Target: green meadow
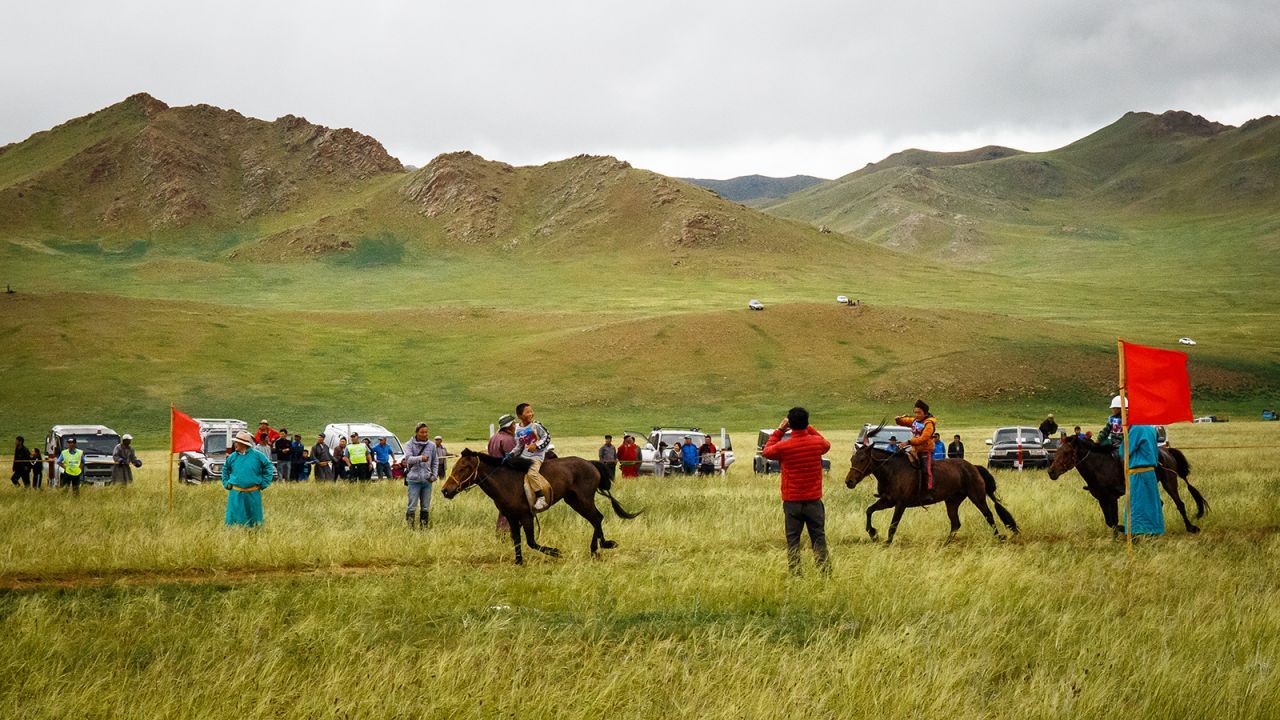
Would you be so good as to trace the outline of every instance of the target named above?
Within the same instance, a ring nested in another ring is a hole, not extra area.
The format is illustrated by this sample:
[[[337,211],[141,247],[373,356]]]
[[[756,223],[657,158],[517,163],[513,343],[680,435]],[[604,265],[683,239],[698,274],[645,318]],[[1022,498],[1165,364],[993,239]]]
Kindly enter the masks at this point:
[[[525,567],[513,566],[509,539],[494,536],[492,503],[477,491],[446,501],[436,492],[427,533],[403,527],[400,484],[277,485],[265,491],[267,525],[256,533],[221,526],[225,493],[217,486],[177,487],[174,512],[167,512],[162,453],[149,453],[134,486],[67,492],[6,492],[0,511],[0,713],[7,717],[641,717],[679,714],[706,717],[935,717],[1050,718],[1115,716],[1256,718],[1273,716],[1280,706],[1275,675],[1280,633],[1274,602],[1280,473],[1259,468],[1256,454],[1212,447],[1238,444],[1242,430],[1260,444],[1280,442],[1277,425],[1173,427],[1173,443],[1188,448],[1193,480],[1212,504],[1200,535],[1187,535],[1166,503],[1167,536],[1136,544],[1132,557],[1112,538],[1074,472],[1052,482],[1043,472],[997,472],[1001,496],[1024,530],[997,543],[972,505],[961,509],[963,528],[950,543],[942,510],[909,510],[893,547],[868,540],[861,525],[874,488],[842,484],[852,432],[831,427],[833,472],[826,484],[827,524],[835,566],[832,578],[787,579],[776,477],[754,477],[745,458],[726,477],[620,480],[616,494],[637,520],[605,519],[605,532],[621,545],[595,561],[588,556],[589,525],[561,505],[542,516],[539,539],[565,552],[557,561],[532,552]],[[977,456],[990,426],[954,426]],[[561,438],[564,452],[591,455],[596,438]]]

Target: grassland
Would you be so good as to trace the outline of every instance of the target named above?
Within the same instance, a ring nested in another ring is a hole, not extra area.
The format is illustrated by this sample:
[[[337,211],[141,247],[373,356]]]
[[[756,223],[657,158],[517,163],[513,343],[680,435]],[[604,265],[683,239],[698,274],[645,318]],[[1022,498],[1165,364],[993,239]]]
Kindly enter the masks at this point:
[[[943,543],[947,521],[940,511],[910,512],[892,548],[866,540],[861,519],[873,490],[842,486],[843,452],[831,452],[837,469],[827,487],[828,529],[836,564],[833,578],[787,581],[775,480],[752,477],[744,462],[723,479],[624,482],[617,493],[628,507],[646,509],[636,521],[606,520],[606,532],[621,543],[600,562],[587,559],[587,524],[560,506],[544,517],[541,538],[566,552],[560,561],[537,556],[524,568],[511,566],[509,543],[492,535],[493,506],[478,492],[434,502],[432,530],[420,534],[402,528],[399,485],[276,486],[266,492],[268,526],[260,532],[227,531],[220,523],[224,494],[215,487],[180,487],[174,513],[166,513],[161,459],[151,453],[135,487],[85,491],[80,498],[5,490],[0,520],[6,550],[0,564],[0,713],[7,717],[264,717],[335,716],[564,717],[694,715],[705,717],[938,717],[1049,718],[1114,716],[1252,718],[1273,716],[1280,704],[1275,681],[1280,625],[1272,610],[1280,520],[1274,501],[1280,474],[1255,469],[1251,454],[1198,448],[1235,444],[1242,428],[1262,444],[1280,441],[1275,425],[1173,428],[1175,443],[1188,447],[1195,480],[1213,505],[1199,536],[1186,535],[1172,514],[1167,537],[1138,545],[1132,560],[1104,529],[1096,507],[1073,474],[1053,483],[1043,473],[998,473],[1002,495],[1025,529],[1022,535],[997,545],[972,507],[961,512],[965,524],[955,542]],[[594,438],[561,439],[567,452],[590,453]],[[960,427],[974,453],[989,427]],[[847,448],[852,434],[832,428],[834,446]]]

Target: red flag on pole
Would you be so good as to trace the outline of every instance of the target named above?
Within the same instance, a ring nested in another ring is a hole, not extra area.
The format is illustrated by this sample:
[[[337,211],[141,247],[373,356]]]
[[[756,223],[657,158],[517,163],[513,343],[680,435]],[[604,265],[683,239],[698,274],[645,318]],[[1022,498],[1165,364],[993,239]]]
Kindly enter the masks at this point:
[[[1188,357],[1186,353],[1127,343],[1123,343],[1123,355],[1128,425],[1162,425],[1193,420],[1190,385],[1187,367]]]
[[[187,415],[175,409],[171,409],[172,416],[171,421],[172,428],[171,433],[171,452],[200,451],[203,446],[199,423]]]

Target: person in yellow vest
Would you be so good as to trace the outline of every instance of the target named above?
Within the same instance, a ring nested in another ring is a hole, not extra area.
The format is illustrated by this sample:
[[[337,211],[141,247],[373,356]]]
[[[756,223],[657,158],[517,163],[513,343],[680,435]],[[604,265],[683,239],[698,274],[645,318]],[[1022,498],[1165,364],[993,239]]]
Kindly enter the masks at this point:
[[[76,439],[72,437],[67,439],[67,447],[59,455],[57,465],[62,469],[60,486],[65,486],[69,482],[73,490],[73,494],[78,495],[83,476],[84,464],[84,453],[76,447]]]
[[[358,433],[353,432],[350,436],[350,441],[347,446],[347,463],[351,470],[351,478],[355,480],[368,481],[371,477],[371,468],[369,456],[369,447],[362,442]]]

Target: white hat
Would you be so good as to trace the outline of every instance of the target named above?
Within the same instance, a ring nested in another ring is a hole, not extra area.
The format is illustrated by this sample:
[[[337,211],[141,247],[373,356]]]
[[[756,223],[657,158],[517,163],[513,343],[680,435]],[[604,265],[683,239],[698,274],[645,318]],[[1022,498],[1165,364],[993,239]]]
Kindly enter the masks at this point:
[[[1120,409],[1122,406],[1122,399],[1120,395],[1115,395],[1112,400],[1110,407],[1112,409]]]
[[[443,439],[441,435],[437,435],[433,438],[436,440],[441,440]]]
[[[121,438],[122,441],[127,440],[132,440],[133,436],[131,434],[125,433]]]
[[[247,447],[253,447],[256,443],[252,435],[242,430],[237,432],[233,439],[233,444],[239,443],[244,445]]]

